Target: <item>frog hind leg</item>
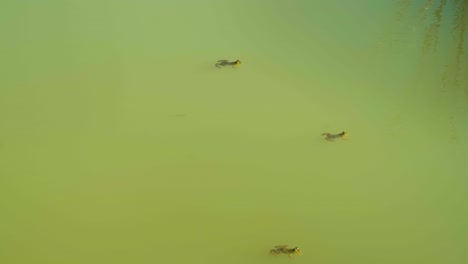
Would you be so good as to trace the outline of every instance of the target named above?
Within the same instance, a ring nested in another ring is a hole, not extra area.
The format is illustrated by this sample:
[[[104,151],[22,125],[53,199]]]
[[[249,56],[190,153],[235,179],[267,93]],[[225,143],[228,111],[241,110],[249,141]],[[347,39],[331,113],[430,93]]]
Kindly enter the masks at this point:
[[[278,249],[283,249],[287,248],[287,245],[278,245],[274,247]]]
[[[277,249],[271,249],[270,251],[270,255],[271,254],[276,256],[280,254],[280,251],[279,253]]]
[[[218,68],[222,68],[219,66],[222,66],[227,65],[225,64],[229,61],[225,60],[218,60],[216,64],[214,65]]]

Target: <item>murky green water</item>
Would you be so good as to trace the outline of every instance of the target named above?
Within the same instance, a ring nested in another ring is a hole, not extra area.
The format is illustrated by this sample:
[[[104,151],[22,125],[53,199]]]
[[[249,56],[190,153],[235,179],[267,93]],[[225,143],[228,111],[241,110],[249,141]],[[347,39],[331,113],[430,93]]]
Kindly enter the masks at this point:
[[[325,1],[284,1],[279,3],[263,0],[208,1],[6,1],[1,7],[2,55],[0,86],[0,263],[152,263],[231,264],[306,263],[391,263],[460,264],[468,262],[467,194],[468,126],[468,82],[463,70],[468,68],[466,52],[458,68],[454,66],[456,41],[452,40],[450,23],[441,25],[438,52],[420,57],[425,29],[431,22],[435,6],[426,13],[415,7],[425,1]],[[280,244],[302,247],[303,254],[293,259],[268,255],[270,247]],[[327,142],[319,135],[324,132],[335,133],[349,131],[349,139]],[[242,60],[239,69],[213,67],[217,59]],[[454,12],[447,3],[446,17]]]

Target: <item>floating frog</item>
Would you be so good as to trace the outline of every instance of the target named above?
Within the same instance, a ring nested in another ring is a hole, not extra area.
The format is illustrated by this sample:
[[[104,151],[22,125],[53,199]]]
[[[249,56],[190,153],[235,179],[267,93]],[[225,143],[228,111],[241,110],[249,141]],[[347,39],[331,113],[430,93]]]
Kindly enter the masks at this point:
[[[324,138],[329,141],[334,141],[334,139],[339,138],[340,138],[344,139],[348,137],[348,133],[343,131],[343,132],[336,134],[324,133],[321,135],[326,137]]]
[[[239,60],[235,60],[237,61],[230,62],[227,60],[218,60],[216,64],[215,65],[216,67],[221,68],[221,66],[232,66],[234,68],[236,66],[240,65],[241,63],[241,61]]]
[[[299,248],[299,247],[290,248],[286,248],[289,246],[285,245],[278,245],[274,247],[276,248],[270,250],[270,254],[277,255],[283,254],[287,254],[290,257],[294,256],[293,255],[302,253],[302,252]]]

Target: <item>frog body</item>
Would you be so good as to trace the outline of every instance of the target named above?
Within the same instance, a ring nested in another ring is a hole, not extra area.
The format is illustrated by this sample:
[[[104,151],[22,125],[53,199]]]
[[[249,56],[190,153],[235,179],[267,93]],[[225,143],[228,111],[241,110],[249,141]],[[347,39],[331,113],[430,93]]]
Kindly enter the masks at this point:
[[[300,252],[302,251],[298,248],[300,247],[288,248],[288,246],[286,245],[278,245],[274,247],[276,248],[270,250],[270,254],[276,255],[285,254],[289,256],[287,257],[291,257],[294,255],[302,253]]]
[[[214,65],[218,68],[221,68],[221,66],[232,66],[234,68],[236,66],[238,66],[242,63],[240,62],[242,61],[238,60],[231,62],[227,60],[218,60],[216,64]]]
[[[340,138],[344,139],[348,137],[348,133],[344,131],[343,132],[336,134],[327,133],[323,133],[322,136],[325,136],[325,139],[329,141],[333,141],[338,138]]]

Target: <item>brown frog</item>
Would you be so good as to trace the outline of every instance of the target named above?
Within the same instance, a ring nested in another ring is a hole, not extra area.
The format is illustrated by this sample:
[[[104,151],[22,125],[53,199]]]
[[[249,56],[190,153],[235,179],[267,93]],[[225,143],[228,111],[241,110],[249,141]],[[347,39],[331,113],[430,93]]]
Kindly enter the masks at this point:
[[[216,67],[221,68],[221,66],[232,66],[234,68],[236,66],[238,66],[242,63],[240,62],[242,61],[238,60],[231,62],[227,60],[218,60],[216,64],[215,65]]]
[[[334,139],[340,138],[344,139],[348,137],[348,133],[343,131],[343,132],[336,134],[327,133],[323,133],[322,136],[325,136],[325,139],[329,141],[334,141]]]
[[[270,250],[270,254],[277,255],[283,254],[287,254],[290,258],[291,257],[294,255],[302,253],[302,252],[299,248],[299,247],[290,248],[289,249],[287,245],[278,245],[274,247],[276,248]]]

